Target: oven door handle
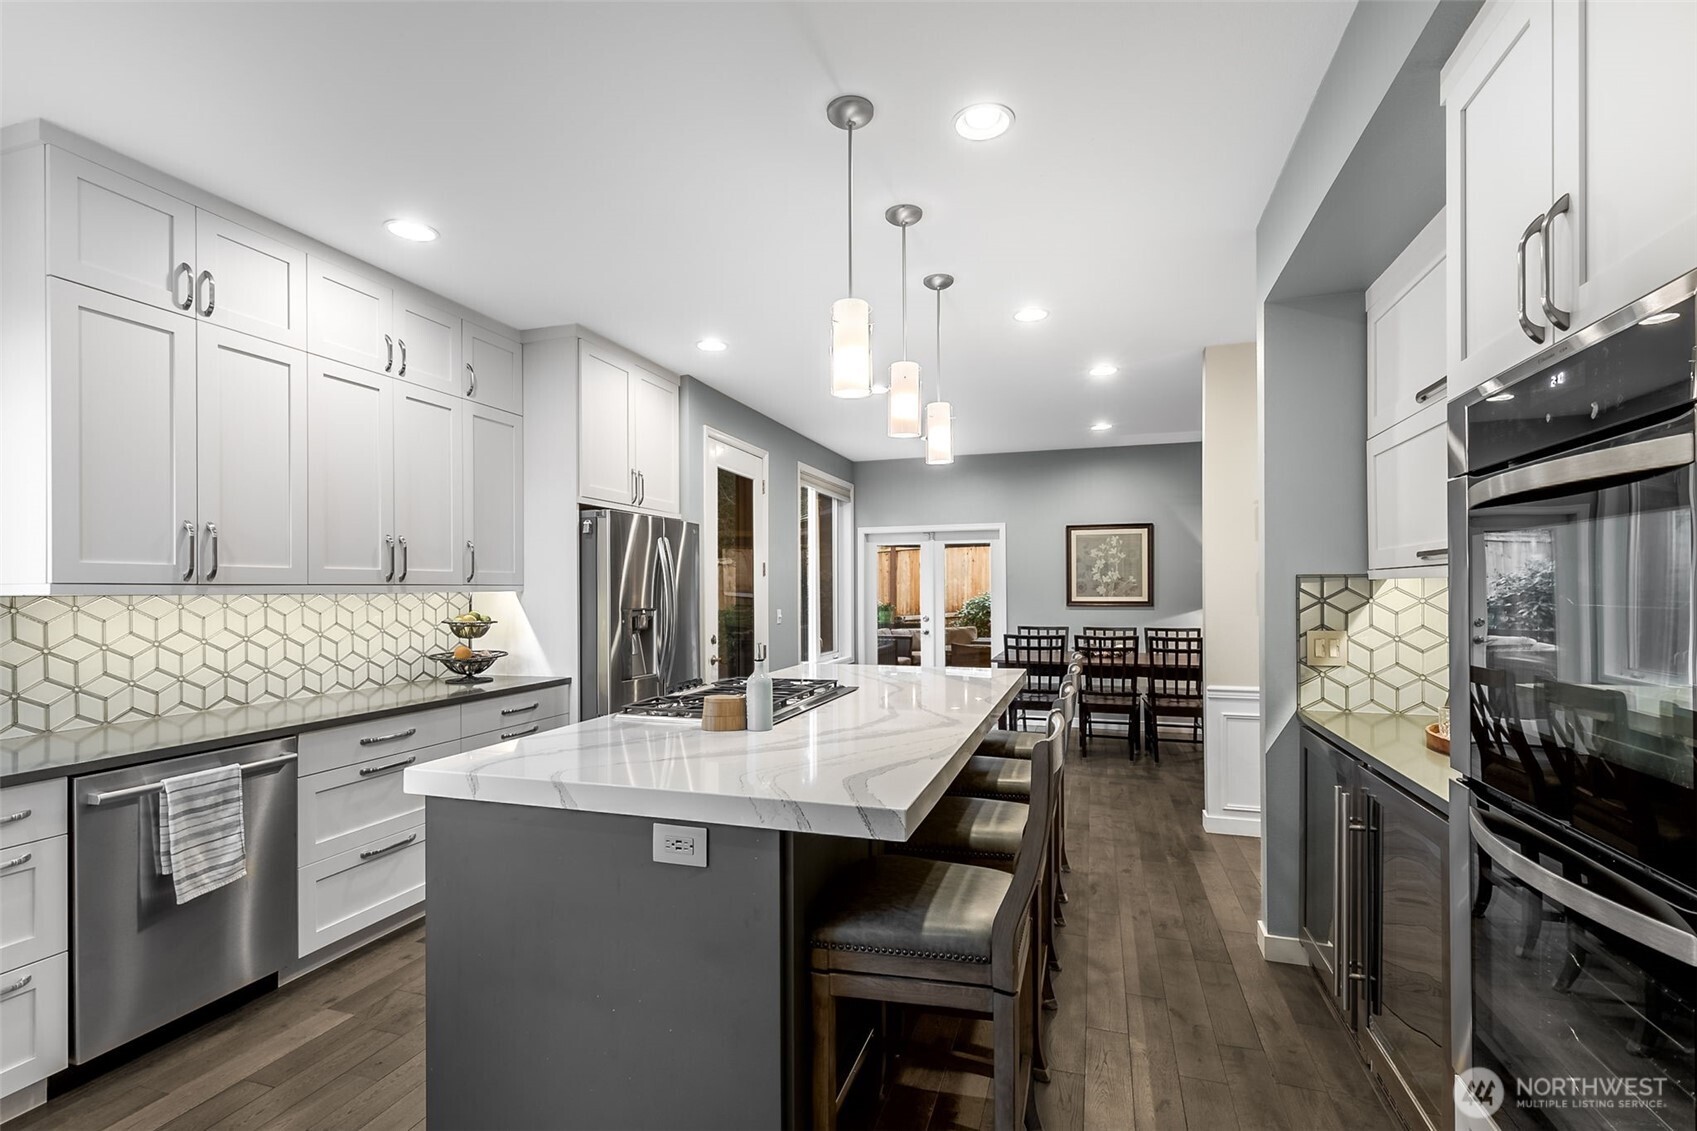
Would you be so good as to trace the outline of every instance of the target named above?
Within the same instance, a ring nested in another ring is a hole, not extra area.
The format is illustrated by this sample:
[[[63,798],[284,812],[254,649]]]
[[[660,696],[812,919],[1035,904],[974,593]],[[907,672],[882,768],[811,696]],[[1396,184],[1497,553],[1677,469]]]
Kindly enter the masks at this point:
[[[1469,508],[1523,494],[1561,486],[1686,466],[1697,460],[1697,440],[1689,432],[1639,441],[1616,447],[1597,449],[1504,471],[1481,480],[1467,489]]]
[[[1468,814],[1475,844],[1498,865],[1529,887],[1555,902],[1624,936],[1635,940],[1665,956],[1697,969],[1697,935],[1607,899],[1528,858],[1515,850],[1488,829],[1476,810]]]

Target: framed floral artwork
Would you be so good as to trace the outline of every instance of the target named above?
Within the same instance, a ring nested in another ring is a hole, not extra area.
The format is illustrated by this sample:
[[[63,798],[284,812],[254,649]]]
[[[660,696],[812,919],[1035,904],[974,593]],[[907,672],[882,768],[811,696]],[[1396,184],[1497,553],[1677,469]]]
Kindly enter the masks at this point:
[[[1066,527],[1066,565],[1067,605],[1075,607],[1137,607],[1153,605],[1153,524],[1143,523],[1111,525],[1070,525]]]

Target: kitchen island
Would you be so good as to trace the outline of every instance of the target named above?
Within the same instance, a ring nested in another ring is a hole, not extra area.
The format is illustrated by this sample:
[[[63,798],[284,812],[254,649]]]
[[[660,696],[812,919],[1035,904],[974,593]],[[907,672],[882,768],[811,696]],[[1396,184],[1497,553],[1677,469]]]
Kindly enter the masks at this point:
[[[1026,681],[1022,671],[804,664],[778,675],[836,680],[857,690],[763,732],[704,732],[697,721],[607,716],[407,769],[406,789],[426,797],[430,887],[427,1016],[427,1118],[433,1128],[781,1127],[807,1124],[807,911],[836,870],[915,830]],[[704,867],[655,862],[667,838],[681,835]],[[661,830],[660,822],[697,831]]]

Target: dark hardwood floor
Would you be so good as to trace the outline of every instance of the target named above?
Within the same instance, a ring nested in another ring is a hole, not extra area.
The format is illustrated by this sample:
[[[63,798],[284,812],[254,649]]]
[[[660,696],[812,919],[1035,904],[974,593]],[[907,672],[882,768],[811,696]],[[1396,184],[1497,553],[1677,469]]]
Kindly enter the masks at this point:
[[[1133,1129],[1348,1131],[1395,1127],[1307,969],[1264,963],[1256,947],[1258,841],[1203,833],[1200,753],[1185,743],[1166,744],[1161,765],[1126,762],[1122,744],[1101,738],[1070,778],[1070,900],[1056,944],[1065,969],[1056,983],[1061,1009],[1050,1017],[1052,1083],[1036,1087],[1046,1131]],[[7,1131],[53,1128],[197,1131],[204,1129],[407,1129],[424,1126],[424,929],[421,923],[227,1014],[92,1081],[7,1125]],[[861,1123],[901,1130],[990,1127],[988,1024],[928,1013],[917,1017],[885,1102],[862,1110]]]

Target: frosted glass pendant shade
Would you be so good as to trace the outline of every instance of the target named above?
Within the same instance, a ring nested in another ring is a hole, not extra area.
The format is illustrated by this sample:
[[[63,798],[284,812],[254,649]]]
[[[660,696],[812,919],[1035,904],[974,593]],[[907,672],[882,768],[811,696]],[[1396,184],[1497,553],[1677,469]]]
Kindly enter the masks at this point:
[[[952,442],[951,409],[949,402],[935,401],[926,406],[926,463],[932,465],[951,464],[954,460]]]
[[[918,438],[921,434],[920,365],[910,361],[900,361],[891,365],[888,398],[888,436],[892,438]]]
[[[865,398],[871,393],[870,337],[871,333],[870,308],[865,300],[851,297],[837,300],[832,306],[831,372],[831,395],[843,398]]]

